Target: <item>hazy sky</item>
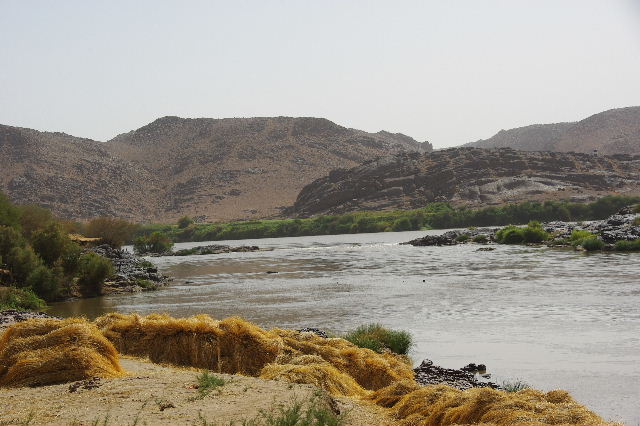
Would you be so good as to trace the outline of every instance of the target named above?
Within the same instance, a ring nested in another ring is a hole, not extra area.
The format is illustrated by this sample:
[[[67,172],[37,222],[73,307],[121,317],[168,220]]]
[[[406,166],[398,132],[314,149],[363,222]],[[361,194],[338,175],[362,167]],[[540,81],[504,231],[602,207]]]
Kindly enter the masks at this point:
[[[322,116],[342,125],[370,131],[386,130],[405,133],[419,140],[429,140],[438,148],[489,137],[499,130],[535,123],[574,121],[610,108],[640,105],[640,0],[432,1],[158,1],[62,1],[0,0],[0,123],[67,133],[104,141],[165,115],[188,117]]]

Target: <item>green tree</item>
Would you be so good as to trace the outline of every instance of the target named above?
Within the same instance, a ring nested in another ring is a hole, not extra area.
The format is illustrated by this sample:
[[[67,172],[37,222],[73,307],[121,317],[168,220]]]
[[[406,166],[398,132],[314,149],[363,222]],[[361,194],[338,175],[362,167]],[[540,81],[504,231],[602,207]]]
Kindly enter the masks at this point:
[[[142,236],[137,238],[134,242],[134,251],[139,254],[152,253],[164,253],[169,251],[172,249],[174,242],[165,234],[157,231],[147,236]]]
[[[186,228],[193,223],[194,223],[194,220],[191,218],[187,216],[184,216],[179,219],[177,223],[178,227],[178,228],[182,229]]]
[[[64,284],[64,275],[61,267],[58,267],[51,269],[43,265],[39,265],[29,275],[26,281],[27,286],[31,288],[37,295],[47,301],[56,300],[61,294]]]
[[[131,240],[134,234],[138,229],[138,225],[133,224],[125,220],[106,217],[101,217],[90,220],[84,227],[84,234],[89,237],[101,238],[102,242],[116,248],[119,248],[127,242]]]
[[[30,246],[19,247],[17,246],[11,249],[7,257],[6,261],[14,281],[19,287],[23,287],[27,285],[26,282],[27,278],[32,271],[42,264],[42,260],[36,255]]]
[[[109,276],[113,275],[114,269],[110,260],[92,252],[81,255],[78,264],[78,284],[83,295],[89,296],[101,295],[104,282]]]
[[[59,226],[55,223],[51,223],[43,229],[35,231],[32,235],[31,242],[34,250],[42,259],[46,265],[51,266],[59,259],[64,252],[66,246],[72,243],[71,242],[66,234],[62,232]]]

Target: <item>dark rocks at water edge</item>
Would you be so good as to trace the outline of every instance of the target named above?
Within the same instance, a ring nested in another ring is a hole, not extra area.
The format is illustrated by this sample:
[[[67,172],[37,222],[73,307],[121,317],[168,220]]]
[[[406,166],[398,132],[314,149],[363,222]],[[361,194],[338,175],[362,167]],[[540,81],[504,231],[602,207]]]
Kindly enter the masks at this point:
[[[208,245],[206,246],[200,246],[187,249],[183,249],[172,252],[164,255],[180,256],[197,255],[220,254],[224,253],[239,252],[251,252],[261,250],[256,246],[242,246],[234,247],[226,245]]]
[[[612,244],[618,241],[633,241],[640,238],[640,224],[636,223],[640,215],[630,208],[626,207],[622,209],[617,213],[603,220],[583,222],[569,222],[555,221],[542,224],[542,228],[552,235],[552,239],[546,243],[551,246],[569,245],[567,241],[574,230],[585,230],[599,237],[604,243]],[[443,246],[482,241],[487,242],[496,242],[496,233],[502,227],[492,227],[490,228],[478,228],[451,230],[438,235],[429,235],[403,243],[415,246]]]
[[[34,318],[48,318],[61,319],[61,318],[48,315],[42,312],[29,312],[10,309],[8,310],[0,311],[0,331],[6,328],[15,323],[28,320]]]
[[[143,291],[154,290],[169,283],[170,278],[158,272],[157,267],[152,263],[127,251],[114,248],[108,245],[101,245],[88,250],[110,259],[114,267],[115,274],[107,279],[103,286],[103,293],[107,294],[122,293],[131,293]]]
[[[478,387],[487,387],[500,390],[500,386],[492,382],[479,380],[475,373],[484,371],[487,368],[483,365],[475,366],[475,364],[470,364],[460,369],[449,369],[434,365],[429,359],[423,361],[420,365],[414,369],[416,383],[417,382],[422,385],[431,385],[444,384],[462,390]],[[478,368],[483,366],[484,369]]]

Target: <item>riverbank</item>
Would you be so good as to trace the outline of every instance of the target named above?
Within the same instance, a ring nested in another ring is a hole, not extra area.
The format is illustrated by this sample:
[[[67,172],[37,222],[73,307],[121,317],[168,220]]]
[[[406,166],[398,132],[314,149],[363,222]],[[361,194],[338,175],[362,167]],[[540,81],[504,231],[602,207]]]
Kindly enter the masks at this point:
[[[453,206],[442,202],[430,203],[421,209],[388,211],[364,211],[339,215],[289,219],[272,219],[218,223],[192,223],[186,226],[155,224],[144,225],[137,231],[137,235],[148,235],[154,232],[162,232],[175,242],[189,242],[292,237],[301,236],[326,235],[408,231],[412,230],[456,228],[472,226],[499,226],[511,224],[525,224],[531,220],[546,221],[560,220],[565,221],[596,220],[605,218],[625,206],[640,202],[640,197],[621,196],[617,195],[604,197],[592,202],[558,201],[536,202],[527,202],[474,209]]]
[[[359,348],[342,339],[320,337],[314,333],[279,329],[265,330],[236,318],[217,321],[203,315],[182,319],[159,315],[144,317],[110,314],[89,323],[82,319],[54,320],[33,319],[16,325],[0,336],[0,361],[17,360],[0,372],[0,396],[9,403],[0,418],[9,422],[35,421],[39,424],[60,424],[61,418],[73,425],[84,422],[108,424],[113,418],[136,424],[142,419],[161,424],[196,424],[209,424],[208,414],[215,414],[214,424],[251,421],[248,416],[266,404],[275,415],[282,412],[275,401],[290,401],[301,393],[321,404],[325,421],[328,414],[346,417],[333,424],[477,424],[511,425],[515,423],[544,424],[610,425],[598,416],[573,400],[566,391],[541,392],[529,389],[511,393],[485,388],[459,390],[445,385],[421,386],[413,379],[414,374],[404,358]],[[173,364],[160,366],[127,357],[118,360],[116,349],[124,355],[148,356],[154,363]],[[114,370],[105,376],[95,369],[104,362]],[[209,375],[185,367],[206,367],[216,373]],[[62,338],[70,341],[60,348],[65,354],[56,352]],[[20,387],[21,382],[39,386],[28,388]],[[239,412],[245,416],[240,420],[236,417]],[[32,401],[43,401],[42,407]],[[207,405],[196,402],[206,399]],[[85,368],[85,377],[79,376]]]
[[[495,243],[506,244],[544,244],[549,247],[572,247],[579,250],[594,251],[640,251],[640,210],[637,206],[624,208],[604,220],[573,223],[557,221],[544,223],[532,222],[525,227],[510,226],[503,228],[471,228],[452,230],[438,235],[429,235],[403,243],[415,246],[448,246],[460,244],[476,244],[483,245]],[[479,248],[479,250],[490,250],[490,248]]]
[[[93,424],[118,425],[146,424],[151,425],[218,425],[239,424],[256,419],[260,423],[262,411],[278,417],[279,409],[291,409],[295,402],[306,403],[318,393],[319,389],[312,385],[299,384],[237,375],[216,374],[225,383],[217,390],[201,399],[198,389],[198,377],[202,372],[197,369],[155,364],[143,359],[132,357],[121,357],[120,362],[128,374],[123,378],[103,379],[37,387],[0,388],[0,398],[3,402],[3,408],[0,412],[0,424],[76,425]],[[321,407],[327,406],[334,414],[344,414],[343,425],[397,425],[385,410],[370,403],[343,397],[332,397],[324,395],[318,402]]]

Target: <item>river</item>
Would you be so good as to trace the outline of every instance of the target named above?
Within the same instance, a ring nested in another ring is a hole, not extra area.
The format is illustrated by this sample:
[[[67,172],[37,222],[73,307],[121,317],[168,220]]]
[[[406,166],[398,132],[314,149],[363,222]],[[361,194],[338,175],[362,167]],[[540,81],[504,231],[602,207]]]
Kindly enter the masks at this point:
[[[542,390],[561,388],[608,420],[623,421],[628,426],[640,425],[640,253],[586,254],[570,250],[498,245],[494,251],[478,251],[478,244],[443,247],[416,247],[397,244],[439,230],[214,242],[214,244],[257,245],[269,251],[199,256],[151,258],[164,273],[175,278],[171,286],[158,291],[129,295],[115,295],[54,304],[50,313],[66,316],[82,314],[91,317],[112,311],[141,313],[164,312],[181,317],[205,312],[217,318],[239,315],[264,327],[318,327],[338,334],[364,323],[377,322],[392,328],[409,330],[417,343],[410,354],[417,364],[425,357],[444,367],[459,368],[471,362],[486,364],[493,382],[520,380]],[[208,244],[202,242],[177,244],[175,249]]]

